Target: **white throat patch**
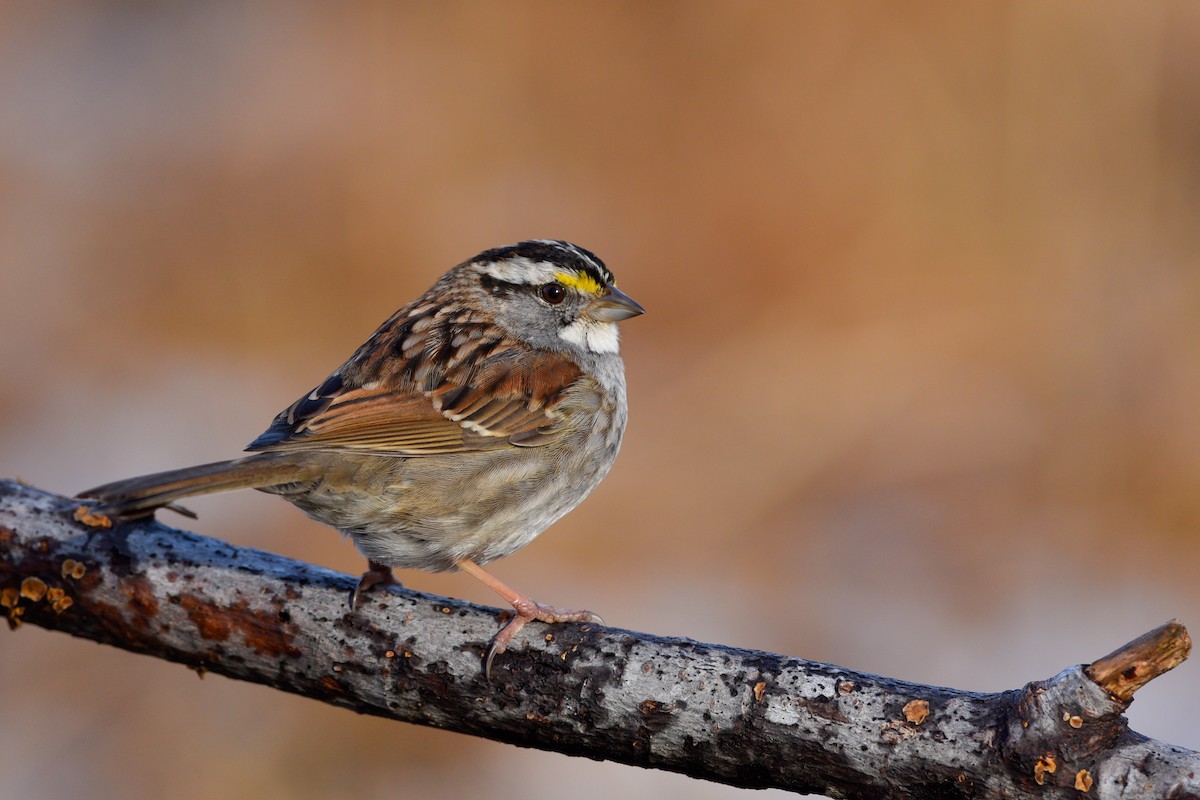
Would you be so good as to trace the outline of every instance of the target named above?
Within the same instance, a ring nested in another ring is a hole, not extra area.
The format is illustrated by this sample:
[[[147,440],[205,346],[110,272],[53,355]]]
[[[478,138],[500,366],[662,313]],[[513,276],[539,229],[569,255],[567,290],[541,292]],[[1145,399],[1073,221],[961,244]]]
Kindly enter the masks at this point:
[[[584,349],[594,353],[619,353],[619,335],[617,325],[610,322],[603,322],[581,317],[562,329],[558,334],[561,338]]]

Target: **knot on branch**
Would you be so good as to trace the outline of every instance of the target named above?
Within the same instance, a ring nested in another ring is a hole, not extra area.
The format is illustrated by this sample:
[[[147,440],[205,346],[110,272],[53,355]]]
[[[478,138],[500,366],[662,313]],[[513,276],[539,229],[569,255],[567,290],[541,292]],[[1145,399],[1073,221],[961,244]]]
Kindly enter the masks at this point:
[[[1046,681],[1032,682],[1013,694],[1002,751],[1006,760],[1035,786],[1053,785],[1087,791],[1094,782],[1103,757],[1129,737],[1134,737],[1123,714],[1138,688],[1181,663],[1190,652],[1191,639],[1181,622],[1173,620],[1124,645],[1088,667],[1075,666]]]

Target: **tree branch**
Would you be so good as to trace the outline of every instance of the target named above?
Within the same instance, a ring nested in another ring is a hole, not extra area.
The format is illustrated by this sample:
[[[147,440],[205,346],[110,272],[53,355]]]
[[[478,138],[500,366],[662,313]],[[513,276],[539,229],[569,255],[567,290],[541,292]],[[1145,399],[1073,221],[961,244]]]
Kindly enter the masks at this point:
[[[580,624],[529,627],[495,664],[491,683],[484,681],[480,659],[499,622],[497,610],[406,590],[376,591],[355,614],[347,613],[346,599],[354,578],[144,520],[106,529],[77,511],[78,502],[5,480],[0,483],[0,605],[14,630],[26,622],[368,713],[526,746],[662,769],[748,788],[773,787],[852,798],[1200,797],[1200,754],[1132,733],[1122,715],[1137,688],[1186,659],[1191,643],[1184,626],[1174,620],[1090,665],[1067,668],[1055,677],[1004,693],[984,694],[909,683],[785,656]]]

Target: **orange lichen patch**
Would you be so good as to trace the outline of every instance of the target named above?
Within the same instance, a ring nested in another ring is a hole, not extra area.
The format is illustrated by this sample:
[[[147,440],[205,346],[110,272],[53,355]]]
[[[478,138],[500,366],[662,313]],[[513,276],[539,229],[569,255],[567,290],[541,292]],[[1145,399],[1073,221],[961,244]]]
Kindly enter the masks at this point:
[[[74,604],[74,602],[72,598],[68,596],[64,596],[53,602],[51,607],[54,612],[61,614]]]
[[[925,721],[929,714],[929,704],[927,700],[915,699],[908,702],[903,708],[903,712],[907,721],[918,726]]]
[[[89,506],[79,506],[74,513],[75,520],[91,527],[100,527],[107,528],[112,527],[112,520],[107,516],[103,514],[93,513]]]
[[[201,637],[206,640],[217,641],[224,641],[229,639],[232,630],[232,626],[227,618],[222,614],[220,609],[206,603],[194,595],[187,594],[179,596],[179,604],[190,620],[196,627]]]
[[[153,583],[145,575],[135,575],[122,580],[119,586],[121,593],[126,597],[129,608],[133,611],[144,621],[156,616],[158,612],[158,600]]]
[[[839,695],[844,696],[851,694],[856,688],[855,682],[851,680],[844,680],[837,683],[837,691]]]
[[[24,622],[19,618],[24,614],[25,608],[18,606],[10,608],[7,619],[11,630],[17,630]]]
[[[20,596],[25,599],[35,602],[39,602],[46,594],[48,588],[46,583],[38,577],[31,576],[24,579],[21,584],[20,591]]]
[[[1074,789],[1085,793],[1088,792],[1093,784],[1093,779],[1088,770],[1084,769],[1079,771],[1075,778]]]
[[[7,587],[0,591],[0,606],[11,609],[17,606],[20,600],[20,594],[17,588],[11,587]]]
[[[230,606],[220,606],[212,604],[197,596],[188,594],[180,596],[179,603],[203,639],[215,641],[226,641],[235,633],[239,633],[246,645],[262,655],[298,655],[299,651],[293,643],[293,635],[282,627],[277,616],[267,611],[251,609],[244,600]]]
[[[640,714],[645,717],[652,717],[662,715],[670,715],[675,709],[675,704],[651,699],[647,699],[638,704],[638,709]]]
[[[755,683],[753,688],[753,692],[756,702],[761,703],[765,693],[766,683],[762,681]]]
[[[1047,752],[1034,764],[1034,772],[1035,782],[1039,785],[1044,785],[1046,774],[1052,774],[1056,771],[1057,767],[1056,759],[1053,753]]]
[[[1081,717],[1077,715],[1071,715],[1066,720],[1071,727],[1078,729],[1082,727],[1083,721]]]
[[[914,738],[918,738],[923,735],[918,729],[911,725],[898,719],[891,719],[883,724],[880,729],[880,736],[883,742],[890,744],[896,744]]]
[[[48,590],[46,596],[48,602],[53,603],[65,596],[65,590],[59,587],[53,587]]]
[[[86,567],[82,562],[78,562],[73,559],[65,559],[61,566],[61,574],[63,579],[72,578],[79,581],[86,573]]]
[[[385,658],[390,659],[394,659],[397,653],[393,650],[388,649],[385,653]]]

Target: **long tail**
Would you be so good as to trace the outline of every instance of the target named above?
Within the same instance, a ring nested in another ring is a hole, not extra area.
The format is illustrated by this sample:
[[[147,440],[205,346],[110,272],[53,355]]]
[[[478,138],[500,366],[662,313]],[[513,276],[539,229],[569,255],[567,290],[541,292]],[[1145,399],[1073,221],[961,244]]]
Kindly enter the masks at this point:
[[[185,513],[191,513],[172,504],[180,498],[246,488],[259,488],[289,483],[307,478],[307,470],[297,465],[295,458],[283,454],[263,453],[236,459],[146,475],[113,482],[81,492],[78,497],[98,500],[99,504],[93,507],[93,512],[120,518],[147,516],[158,508],[170,506]]]

